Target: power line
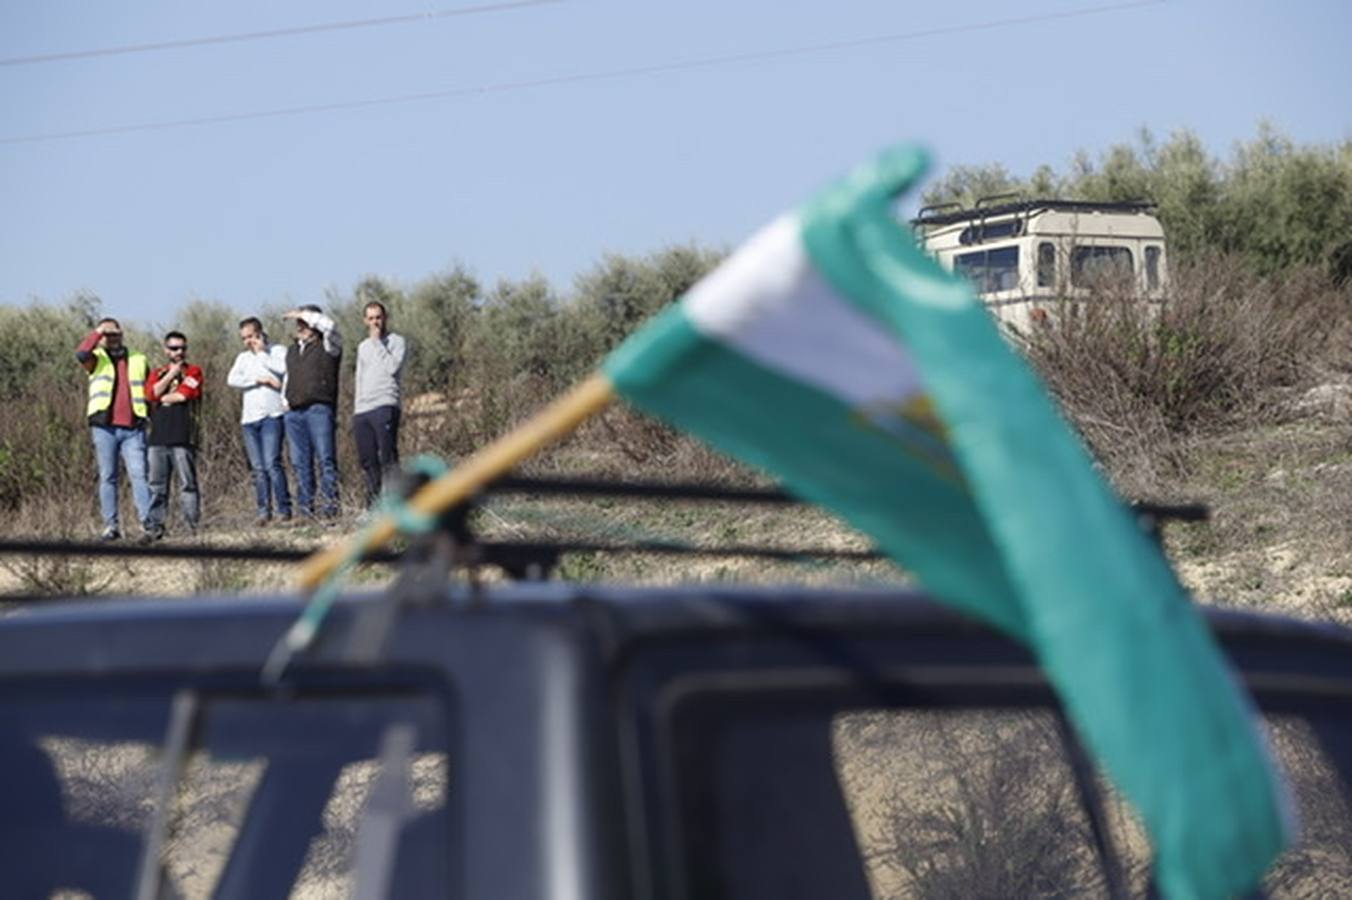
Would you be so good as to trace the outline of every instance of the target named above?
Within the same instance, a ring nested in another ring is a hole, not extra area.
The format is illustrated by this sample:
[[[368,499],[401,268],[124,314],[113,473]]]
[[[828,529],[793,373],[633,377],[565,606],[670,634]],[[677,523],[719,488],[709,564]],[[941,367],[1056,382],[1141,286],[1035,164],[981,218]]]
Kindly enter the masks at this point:
[[[131,124],[0,138],[0,145],[12,145],[229,123],[479,95],[507,93],[544,87],[612,80],[748,62],[757,62],[838,50],[897,43],[940,36],[1056,21],[1159,5],[1166,0],[1136,0],[1066,12],[1042,14],[988,21],[979,23],[741,53],[714,56],[642,66],[506,82],[384,97],[288,107],[268,110]]]
[[[443,18],[466,16],[560,3],[565,0],[509,0],[475,6],[365,19],[341,21],[250,32],[213,35],[175,40],[5,58],[0,58],[0,67],[29,65],[214,45],[372,27],[377,27]]]

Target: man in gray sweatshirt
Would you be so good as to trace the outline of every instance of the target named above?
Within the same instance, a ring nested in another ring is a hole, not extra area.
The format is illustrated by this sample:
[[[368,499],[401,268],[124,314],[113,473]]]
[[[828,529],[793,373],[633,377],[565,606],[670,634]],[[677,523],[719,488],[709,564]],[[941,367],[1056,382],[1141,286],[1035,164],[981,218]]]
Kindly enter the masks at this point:
[[[380,496],[384,474],[398,465],[398,436],[400,420],[400,378],[405,356],[405,342],[402,336],[388,332],[388,312],[382,303],[373,300],[364,307],[364,318],[369,336],[359,344],[357,352],[353,432],[359,461],[365,477],[367,507]]]

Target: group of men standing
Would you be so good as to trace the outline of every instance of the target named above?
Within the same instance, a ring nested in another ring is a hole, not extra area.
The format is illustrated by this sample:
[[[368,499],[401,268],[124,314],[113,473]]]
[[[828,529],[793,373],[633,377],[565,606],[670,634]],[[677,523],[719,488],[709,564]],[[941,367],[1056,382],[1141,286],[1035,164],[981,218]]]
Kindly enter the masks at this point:
[[[98,465],[102,540],[120,539],[118,499],[119,463],[126,471],[146,542],[164,537],[171,471],[177,475],[184,524],[194,533],[200,525],[201,511],[196,452],[200,442],[199,408],[205,379],[201,367],[186,362],[188,339],[178,330],[164,335],[165,364],[150,370],[145,355],[125,347],[119,321],[107,317],[78,345],[75,356],[88,375],[87,414]],[[292,520],[295,511],[304,519],[333,519],[340,513],[335,434],[342,338],[334,320],[311,304],[282,314],[296,325],[295,341],[285,346],[271,343],[258,317],[243,319],[238,326],[243,345],[225,381],[242,394],[241,417],[243,440],[254,486],[257,525]],[[398,463],[401,375],[406,349],[403,337],[388,331],[388,310],[375,300],[362,310],[368,335],[358,346],[352,430],[363,473],[368,507],[380,495],[385,474]],[[296,510],[281,459],[284,438],[296,484]]]

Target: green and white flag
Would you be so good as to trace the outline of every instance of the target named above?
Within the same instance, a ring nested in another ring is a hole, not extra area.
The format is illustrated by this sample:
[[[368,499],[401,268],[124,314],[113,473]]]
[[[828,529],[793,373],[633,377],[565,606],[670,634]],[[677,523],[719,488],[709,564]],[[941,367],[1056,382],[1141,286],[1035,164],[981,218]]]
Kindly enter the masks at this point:
[[[1171,898],[1225,897],[1253,887],[1284,845],[1288,829],[1280,788],[1255,726],[1254,713],[1165,559],[1100,476],[1028,367],[1007,344],[968,286],[924,255],[891,214],[892,203],[928,166],[921,150],[893,148],[754,236],[727,261],[613,353],[602,368],[619,393],[637,406],[778,477],[788,490],[837,512],[918,577],[935,598],[992,623],[1032,648],[1081,736],[1140,812],[1155,845],[1158,882]]]

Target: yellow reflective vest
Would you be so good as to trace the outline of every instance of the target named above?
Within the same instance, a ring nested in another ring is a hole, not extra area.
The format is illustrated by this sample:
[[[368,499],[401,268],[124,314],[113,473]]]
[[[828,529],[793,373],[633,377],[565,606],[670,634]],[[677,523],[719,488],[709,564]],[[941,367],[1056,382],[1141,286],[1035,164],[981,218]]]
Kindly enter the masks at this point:
[[[90,416],[108,409],[112,404],[116,373],[115,362],[102,347],[92,350],[96,365],[88,375],[88,399],[86,415]],[[144,354],[128,350],[127,369],[133,414],[142,419],[148,417],[145,386],[148,371],[147,359]]]

